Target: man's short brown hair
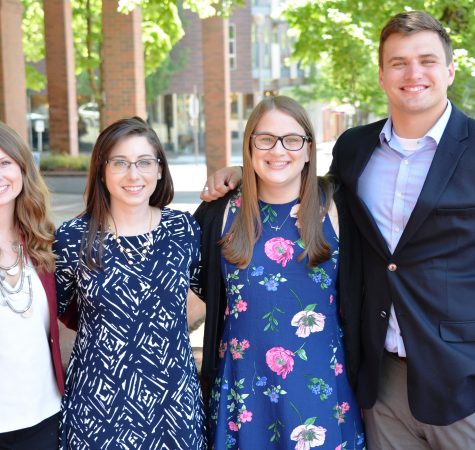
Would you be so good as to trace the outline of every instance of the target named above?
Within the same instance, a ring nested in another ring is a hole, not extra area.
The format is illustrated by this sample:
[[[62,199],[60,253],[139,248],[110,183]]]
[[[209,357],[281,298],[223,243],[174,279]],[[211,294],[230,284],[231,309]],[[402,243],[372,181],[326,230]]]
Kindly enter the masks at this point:
[[[451,39],[442,25],[437,20],[427,13],[420,11],[409,11],[395,15],[389,20],[381,31],[379,45],[379,66],[383,68],[383,47],[386,40],[393,34],[397,33],[405,35],[411,35],[423,31],[430,31],[434,32],[439,36],[445,52],[447,65],[451,63],[453,59]]]

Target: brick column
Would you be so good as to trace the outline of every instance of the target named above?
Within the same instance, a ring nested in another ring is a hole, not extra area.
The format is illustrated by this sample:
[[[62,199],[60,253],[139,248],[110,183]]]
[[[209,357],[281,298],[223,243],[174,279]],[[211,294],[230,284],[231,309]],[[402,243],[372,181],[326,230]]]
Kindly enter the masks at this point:
[[[26,81],[25,78],[25,68],[22,41],[22,16],[23,8],[20,0],[0,0],[0,120],[6,123],[18,132],[23,139],[28,142],[26,118],[27,110]]]
[[[78,155],[78,117],[77,110],[74,53],[71,20],[71,6],[69,0],[49,0],[44,2],[46,68],[48,84],[49,122],[49,142],[51,151]]]
[[[220,168],[230,165],[231,151],[230,126],[230,82],[228,52],[228,20],[217,17],[213,17],[203,20],[202,36],[203,52],[203,77],[204,99],[205,129],[205,150],[208,175]]]
[[[142,40],[142,30],[141,25],[142,17],[140,8],[136,8],[127,15],[117,12],[117,0],[103,0],[102,5],[103,37],[103,65],[102,72],[103,76],[104,106],[102,113],[102,125],[106,126],[119,119],[136,115],[146,119],[144,68],[144,54]]]

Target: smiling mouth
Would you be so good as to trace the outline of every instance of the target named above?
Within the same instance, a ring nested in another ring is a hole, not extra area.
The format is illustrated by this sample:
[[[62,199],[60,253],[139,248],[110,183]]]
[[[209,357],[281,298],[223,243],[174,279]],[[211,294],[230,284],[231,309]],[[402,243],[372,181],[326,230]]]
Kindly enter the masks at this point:
[[[281,168],[285,167],[289,164],[291,164],[287,161],[266,161],[266,164],[271,167],[274,168]]]
[[[144,186],[124,186],[123,188],[126,192],[130,192],[133,193],[138,192],[142,190],[143,190]]]
[[[5,192],[9,189],[9,185],[2,185],[4,186],[0,186],[0,194]]]
[[[419,92],[424,90],[427,89],[427,86],[409,86],[407,87],[400,88],[404,91],[409,92]]]

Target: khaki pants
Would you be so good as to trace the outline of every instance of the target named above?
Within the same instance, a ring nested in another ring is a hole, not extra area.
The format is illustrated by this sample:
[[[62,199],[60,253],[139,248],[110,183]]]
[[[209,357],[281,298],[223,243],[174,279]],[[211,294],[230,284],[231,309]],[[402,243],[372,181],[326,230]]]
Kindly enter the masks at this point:
[[[410,412],[407,395],[407,370],[406,363],[402,360],[385,352],[383,359],[383,367],[380,381],[378,399],[373,408],[364,411],[367,445],[369,450],[475,450],[475,413],[450,425],[444,426],[437,426],[425,424],[416,420]]]

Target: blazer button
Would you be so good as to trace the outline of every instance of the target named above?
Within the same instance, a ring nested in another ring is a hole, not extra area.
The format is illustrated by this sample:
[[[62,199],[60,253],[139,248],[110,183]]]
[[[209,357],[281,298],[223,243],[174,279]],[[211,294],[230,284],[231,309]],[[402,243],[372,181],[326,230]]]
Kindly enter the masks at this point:
[[[381,309],[380,316],[380,317],[384,319],[388,316],[387,315],[386,311],[382,310]]]
[[[396,271],[397,269],[397,265],[393,263],[390,263],[388,266],[388,270],[392,272]]]

